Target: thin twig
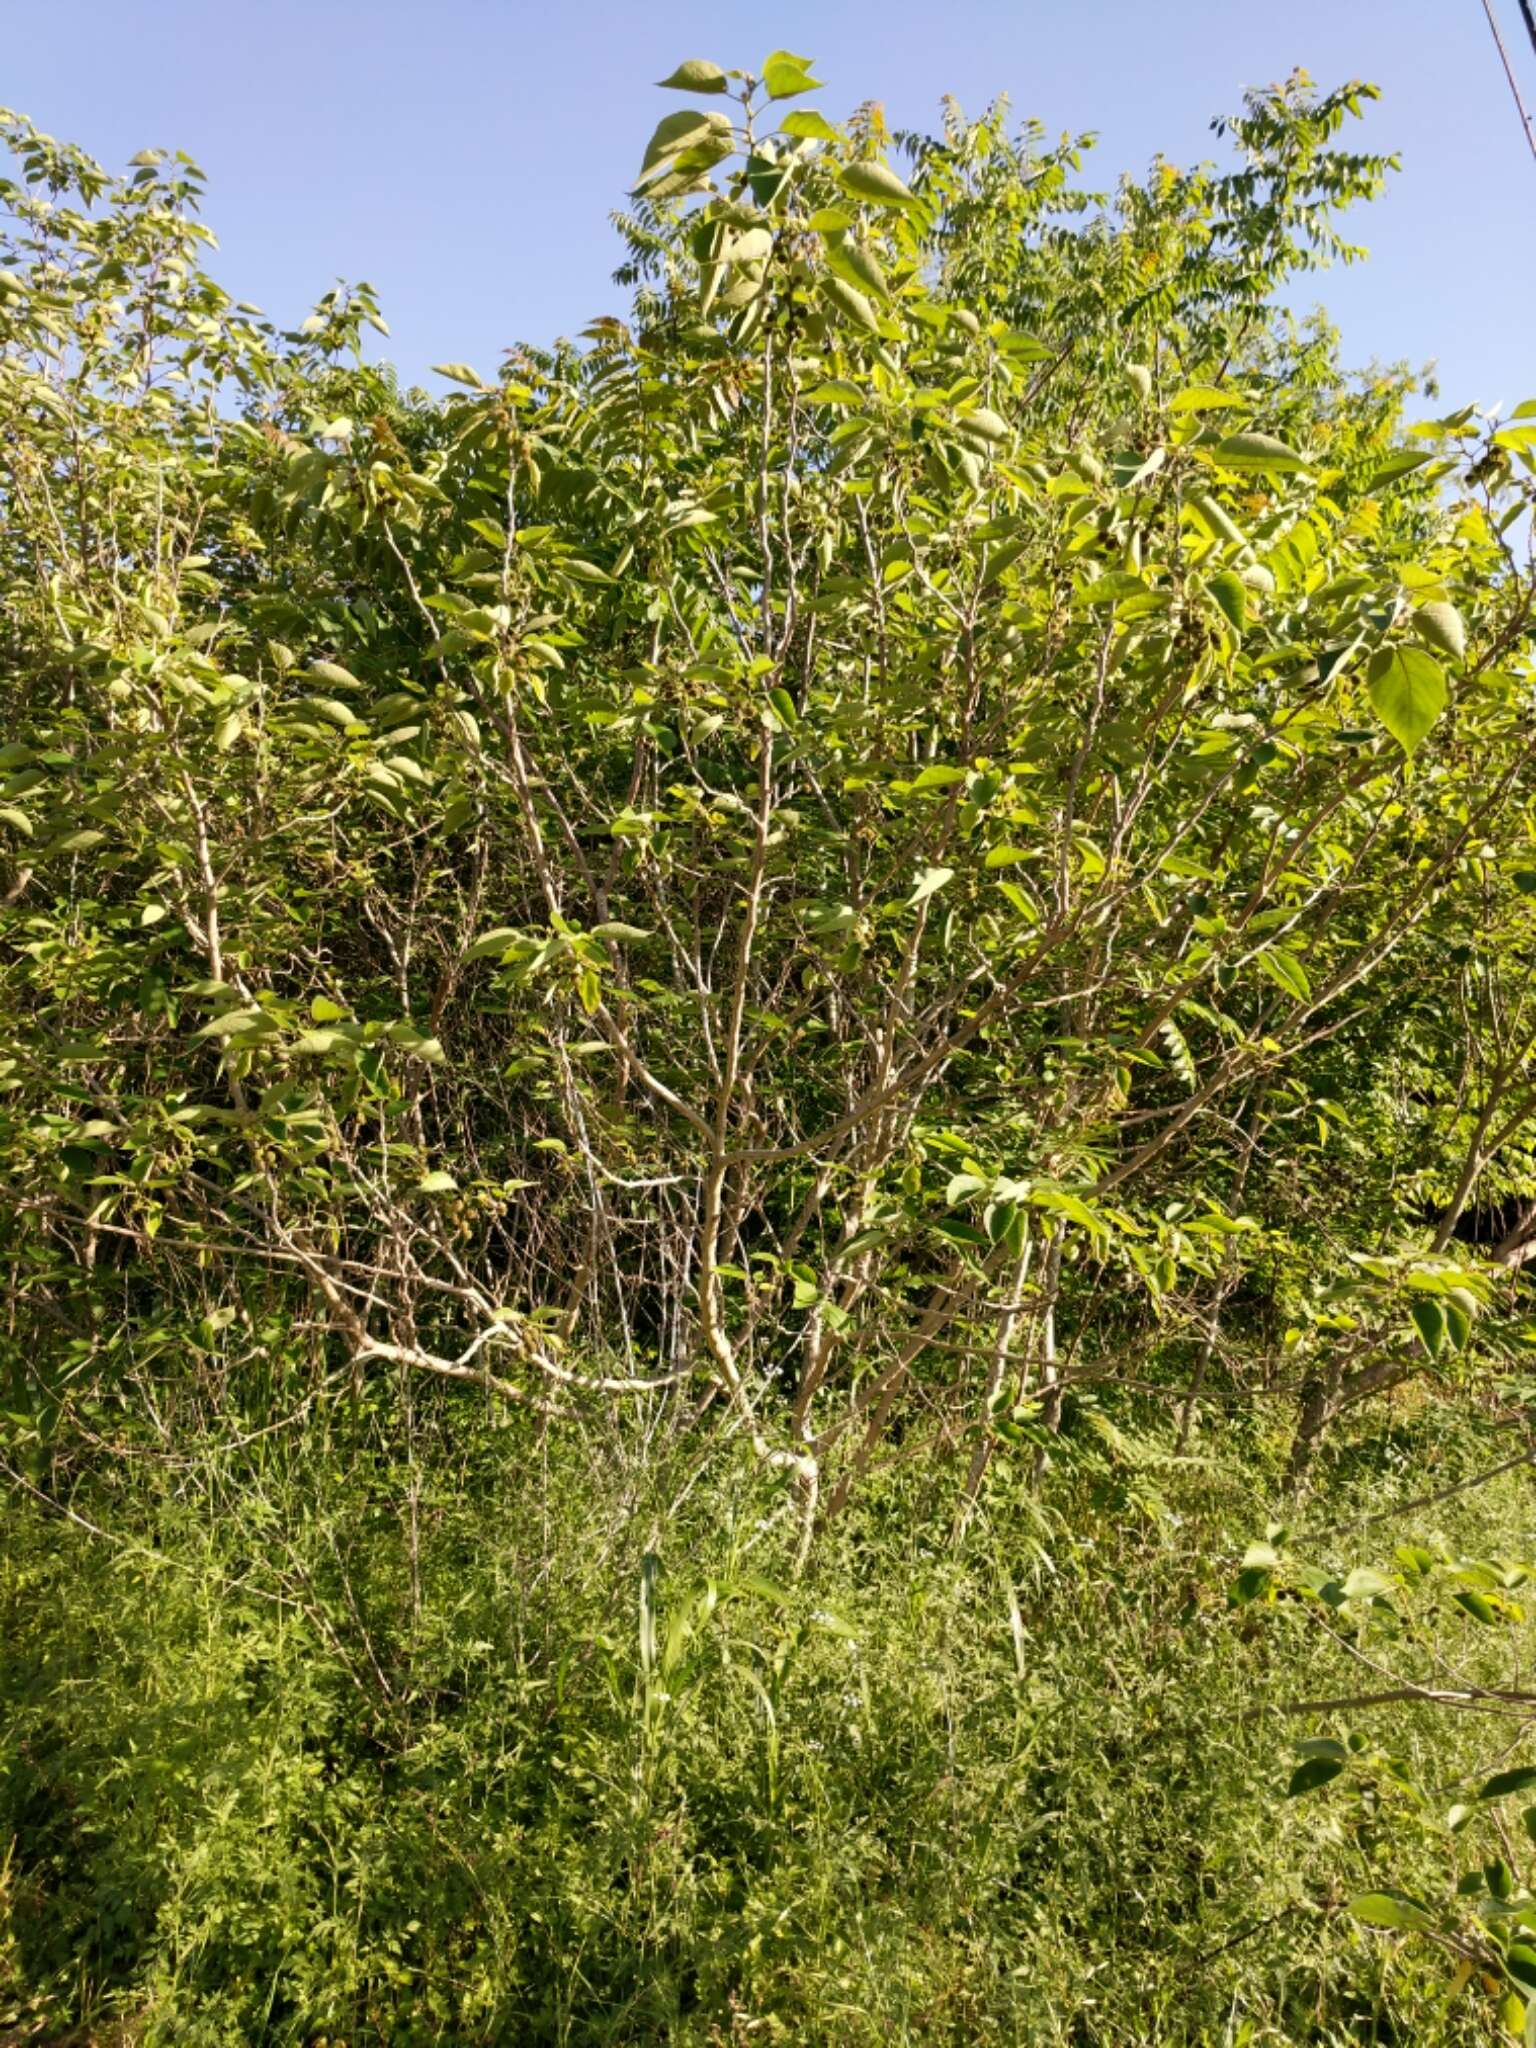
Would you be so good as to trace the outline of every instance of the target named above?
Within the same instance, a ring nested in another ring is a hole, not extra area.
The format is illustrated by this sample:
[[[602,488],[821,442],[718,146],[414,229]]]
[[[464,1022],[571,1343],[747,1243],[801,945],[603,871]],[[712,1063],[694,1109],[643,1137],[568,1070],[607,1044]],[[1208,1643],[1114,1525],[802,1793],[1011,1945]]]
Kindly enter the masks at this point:
[[[1303,1542],[1318,1542],[1350,1530],[1370,1526],[1439,1504],[1459,1495],[1476,1489],[1507,1472],[1528,1464],[1536,1464],[1536,1448],[1528,1447],[1513,1457],[1505,1460],[1469,1478],[1430,1494],[1424,1495],[1379,1512],[1341,1522],[1321,1531],[1311,1532]]]

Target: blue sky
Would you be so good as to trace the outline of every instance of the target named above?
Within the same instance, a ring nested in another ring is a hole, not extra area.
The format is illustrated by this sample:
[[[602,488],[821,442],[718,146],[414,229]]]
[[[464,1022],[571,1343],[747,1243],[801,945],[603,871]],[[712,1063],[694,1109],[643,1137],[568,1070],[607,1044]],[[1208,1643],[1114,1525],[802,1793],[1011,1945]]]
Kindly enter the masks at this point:
[[[898,126],[930,123],[946,90],[976,110],[999,89],[1052,130],[1097,129],[1099,181],[1162,152],[1178,163],[1213,153],[1209,117],[1236,105],[1239,89],[1304,66],[1322,83],[1369,77],[1385,91],[1365,130],[1366,147],[1401,150],[1405,166],[1389,197],[1356,221],[1371,262],[1320,277],[1315,293],[1341,325],[1350,360],[1438,361],[1444,402],[1513,403],[1536,393],[1536,177],[1478,0],[978,0],[781,0],[777,8],[590,0],[583,6],[504,0],[173,0],[64,0],[14,9],[0,57],[0,99],[115,165],[148,142],[188,148],[207,170],[224,282],[288,323],[338,276],[366,277],[380,289],[401,370],[424,380],[433,361],[467,360],[489,371],[509,343],[573,332],[622,300],[609,278],[619,253],[606,217],[631,181],[654,120],[682,102],[649,84],[689,55],[748,68],[781,44],[814,56],[826,89],[813,100],[836,118],[867,97],[881,100]],[[1513,0],[1496,0],[1512,58],[1536,107],[1536,66]]]

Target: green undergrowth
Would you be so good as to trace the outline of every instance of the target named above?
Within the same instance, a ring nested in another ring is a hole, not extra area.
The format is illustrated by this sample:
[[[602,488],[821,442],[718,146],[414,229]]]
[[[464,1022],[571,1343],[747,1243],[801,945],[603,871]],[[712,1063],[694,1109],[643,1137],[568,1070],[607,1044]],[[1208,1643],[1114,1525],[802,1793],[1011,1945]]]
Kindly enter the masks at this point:
[[[1231,1603],[1236,1559],[1266,1521],[1267,1447],[1213,1438],[1186,1463],[1083,1417],[1039,1493],[1003,1469],[962,1543],[952,1542],[952,1500],[895,1472],[823,1535],[797,1584],[791,1506],[738,1452],[640,1433],[598,1446],[502,1425],[449,1402],[420,1428],[414,1462],[380,1457],[382,1416],[339,1409],[323,1428],[163,1461],[142,1447],[67,1492],[72,1522],[31,1493],[12,1500],[3,1563],[0,2011],[18,2038],[187,2042],[830,2043],[1453,2042],[1488,2039],[1481,2009],[1452,1998],[1441,1964],[1351,1923],[1342,1904],[1370,1880],[1370,1844],[1328,1798],[1286,1800],[1291,1737],[1338,1732],[1337,1717],[1254,1714],[1265,1703],[1359,1689],[1349,1652],[1269,1609]],[[1487,1463],[1489,1445],[1432,1408],[1369,1446],[1343,1446],[1326,1486],[1330,1522],[1377,1510]],[[1406,1522],[1332,1537],[1315,1555],[1370,1557],[1409,1531],[1516,1552],[1532,1513],[1528,1474],[1519,1473]],[[1355,1717],[1440,1780],[1472,1765],[1481,1731],[1410,1706]],[[35,1466],[42,1494],[65,1498],[64,1473]]]

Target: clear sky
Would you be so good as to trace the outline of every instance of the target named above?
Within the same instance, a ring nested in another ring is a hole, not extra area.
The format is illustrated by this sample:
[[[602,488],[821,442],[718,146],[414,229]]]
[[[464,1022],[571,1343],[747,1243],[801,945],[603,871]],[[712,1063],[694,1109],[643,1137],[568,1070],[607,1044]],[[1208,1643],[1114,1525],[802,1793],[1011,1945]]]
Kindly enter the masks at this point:
[[[898,126],[931,123],[944,91],[976,110],[1001,89],[1051,130],[1098,130],[1098,183],[1163,151],[1175,163],[1220,151],[1207,122],[1236,104],[1241,86],[1279,79],[1300,63],[1324,84],[1363,76],[1385,91],[1364,132],[1367,147],[1403,153],[1392,194],[1355,221],[1370,263],[1320,277],[1316,293],[1341,326],[1350,360],[1438,361],[1444,402],[1511,403],[1536,395],[1536,165],[1522,136],[1479,0],[922,0],[782,0],[773,8],[676,0],[417,0],[11,0],[0,56],[0,99],[116,166],[148,142],[187,148],[210,174],[208,219],[220,238],[222,280],[288,325],[338,276],[367,279],[381,290],[396,362],[413,379],[444,359],[493,369],[505,345],[577,332],[596,313],[623,308],[610,276],[619,252],[606,216],[623,199],[654,121],[683,102],[650,86],[686,56],[749,68],[778,45],[812,55],[827,88],[812,100],[835,118],[874,97]],[[1496,0],[1511,56],[1536,109],[1536,64],[1513,0]]]

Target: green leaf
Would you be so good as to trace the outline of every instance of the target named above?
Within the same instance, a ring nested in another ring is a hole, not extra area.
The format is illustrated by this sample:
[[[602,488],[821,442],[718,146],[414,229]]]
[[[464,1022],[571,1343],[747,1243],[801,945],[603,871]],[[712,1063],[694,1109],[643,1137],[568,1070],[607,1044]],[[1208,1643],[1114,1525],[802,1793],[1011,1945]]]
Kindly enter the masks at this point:
[[[324,1028],[304,1032],[293,1044],[293,1051],[300,1054],[324,1055],[341,1048],[352,1049],[357,1043],[356,1034]]]
[[[358,690],[363,686],[352,673],[338,664],[325,660],[317,660],[310,664],[307,673],[316,680],[324,682],[333,688]]]
[[[1536,1787],[1536,1767],[1511,1767],[1488,1778],[1480,1788],[1477,1795],[1478,1800],[1483,1802],[1497,1800]]]
[[[638,943],[652,936],[650,931],[622,922],[608,921],[592,927],[592,934],[597,937],[615,942]]]
[[[785,117],[781,125],[781,132],[795,138],[831,143],[839,140],[839,132],[816,110],[796,110]]]
[[[478,390],[488,390],[492,388],[468,365],[457,362],[434,364],[432,368],[435,374]]]
[[[418,1192],[432,1194],[457,1192],[458,1184],[453,1175],[443,1170],[435,1170],[426,1174],[418,1184]]]
[[[107,836],[103,831],[92,828],[83,828],[66,832],[56,838],[43,849],[39,858],[46,859],[59,854],[76,854],[90,852],[103,843]]]
[[[1417,1903],[1400,1895],[1384,1892],[1371,1892],[1358,1895],[1349,1902],[1349,1910],[1353,1917],[1370,1926],[1391,1930],[1421,1931],[1433,1925],[1432,1917]]]
[[[1127,598],[1148,594],[1150,586],[1139,576],[1127,571],[1111,571],[1094,582],[1074,598],[1074,605],[1081,607],[1095,607],[1115,604]]]
[[[1343,1761],[1330,1755],[1317,1755],[1308,1758],[1295,1768],[1286,1788],[1286,1797],[1298,1797],[1320,1788],[1340,1775],[1345,1766]]]
[[[467,948],[464,957],[466,963],[494,956],[499,958],[522,935],[513,928],[496,928],[480,936]]]
[[[274,1029],[271,1019],[262,1010],[242,1009],[221,1014],[192,1034],[195,1039],[217,1036],[226,1037],[262,1029]]]
[[[653,133],[645,153],[637,188],[660,198],[691,189],[701,174],[734,152],[735,138],[730,118],[722,112],[685,109],[663,118]]]
[[[945,887],[954,878],[954,870],[946,867],[928,867],[919,871],[913,893],[907,900],[907,907],[916,907]]]
[[[1439,1303],[1428,1300],[1414,1302],[1410,1311],[1411,1318],[1427,1353],[1431,1359],[1438,1357],[1445,1338],[1445,1315]]]
[[[1397,1590],[1393,1582],[1383,1574],[1369,1567],[1355,1567],[1343,1582],[1342,1592],[1346,1600],[1387,1597]]]
[[[365,726],[366,721],[362,720],[354,708],[337,699],[307,697],[299,701],[307,708],[326,721],[345,731],[357,726]]]
[[[1436,458],[1431,450],[1418,451],[1402,451],[1391,456],[1373,473],[1364,486],[1364,491],[1367,495],[1397,480]]]
[[[1473,1618],[1485,1625],[1493,1625],[1499,1620],[1498,1612],[1493,1603],[1486,1595],[1471,1588],[1463,1587],[1457,1589],[1453,1595],[1454,1602]]]
[[[824,296],[834,308],[868,331],[877,333],[879,324],[875,309],[864,295],[844,279],[832,274],[821,279],[821,289]]]
[[[1285,992],[1303,1001],[1310,1000],[1311,986],[1304,969],[1295,955],[1281,948],[1269,948],[1255,956],[1255,965]]]
[[[1465,658],[1466,644],[1464,623],[1458,610],[1450,603],[1436,600],[1421,605],[1414,614],[1413,626],[1425,643],[1458,662]]]
[[[889,207],[907,207],[916,204],[915,196],[898,175],[882,162],[863,160],[844,166],[839,175],[839,182],[845,193],[858,200]]]
[[[821,85],[822,81],[812,76],[809,68],[811,60],[780,49],[765,60],[760,76],[770,99],[777,100],[792,97]]]
[[[872,252],[850,238],[840,237],[828,242],[826,253],[829,268],[856,289],[863,288],[883,299],[889,296],[890,287],[882,268]]]
[[[819,384],[803,394],[803,402],[843,406],[848,405],[861,405],[867,395],[859,386],[846,380],[833,379]]]
[[[715,94],[725,94],[729,88],[729,80],[725,71],[707,60],[690,58],[678,65],[671,75],[656,83],[664,89]]]
[[[1169,410],[1175,413],[1204,411],[1240,407],[1248,402],[1240,393],[1206,385],[1185,388],[1173,394],[1167,402]]]
[[[1253,473],[1286,473],[1304,470],[1309,466],[1307,459],[1273,436],[1256,432],[1245,432],[1230,436],[1218,443],[1213,452],[1216,460],[1222,467]]]
[[[1009,440],[1012,431],[1007,422],[996,412],[984,407],[974,407],[958,416],[955,422],[957,430],[970,434],[990,445]]]
[[[1209,593],[1236,632],[1242,634],[1246,625],[1247,592],[1241,577],[1234,571],[1224,570],[1210,578],[1207,585]]]
[[[1367,667],[1367,686],[1371,704],[1381,722],[1407,755],[1412,756],[1446,707],[1448,694],[1445,676],[1439,665],[1427,654],[1409,646],[1401,645],[1378,650]]]

